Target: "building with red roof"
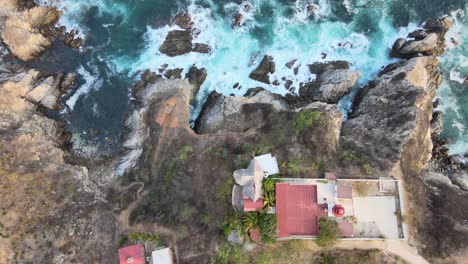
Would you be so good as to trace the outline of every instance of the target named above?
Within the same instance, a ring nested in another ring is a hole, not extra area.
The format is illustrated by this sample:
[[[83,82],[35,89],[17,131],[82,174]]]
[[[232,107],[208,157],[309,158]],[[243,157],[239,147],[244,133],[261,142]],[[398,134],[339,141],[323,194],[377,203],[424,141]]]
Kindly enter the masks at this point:
[[[260,199],[254,202],[254,201],[247,197],[248,198],[244,198],[244,212],[261,211],[259,210],[263,209],[264,201],[263,199]]]
[[[118,251],[120,264],[145,264],[145,258],[144,249],[142,245],[138,244],[134,245],[123,248],[120,248]]]
[[[276,203],[277,225],[277,234],[278,238],[284,238],[294,236],[317,236],[319,227],[319,217],[327,217],[326,206],[317,204],[317,186],[309,184],[300,184],[278,183],[276,185]]]

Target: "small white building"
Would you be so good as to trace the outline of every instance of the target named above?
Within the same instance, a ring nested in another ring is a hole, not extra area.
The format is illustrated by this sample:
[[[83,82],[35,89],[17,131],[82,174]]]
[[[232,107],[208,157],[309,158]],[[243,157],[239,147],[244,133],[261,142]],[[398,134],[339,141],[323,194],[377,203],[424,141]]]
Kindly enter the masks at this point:
[[[163,248],[165,249],[156,250],[152,252],[152,263],[155,264],[174,264],[172,252],[170,248]]]
[[[254,157],[255,160],[259,162],[260,166],[264,172],[265,173],[265,177],[267,177],[271,175],[277,174],[279,173],[279,169],[276,158],[274,157],[269,153],[264,155]]]

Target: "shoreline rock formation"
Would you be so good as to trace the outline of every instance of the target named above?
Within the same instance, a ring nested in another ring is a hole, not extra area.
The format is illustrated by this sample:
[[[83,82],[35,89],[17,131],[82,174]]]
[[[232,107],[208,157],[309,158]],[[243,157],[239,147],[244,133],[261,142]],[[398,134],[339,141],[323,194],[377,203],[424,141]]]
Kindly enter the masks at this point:
[[[317,75],[316,79],[312,82],[304,84],[299,90],[299,94],[301,97],[315,101],[320,101],[335,104],[344,96],[349,93],[356,84],[361,74],[357,71],[349,70],[349,64],[344,61],[333,61],[326,63],[315,63],[309,66],[311,73],[316,74]]]
[[[23,61],[30,61],[42,55],[52,44],[54,38],[61,40],[67,45],[76,48],[82,44],[82,40],[76,37],[77,31],[67,32],[64,27],[58,28],[54,28],[60,16],[60,12],[53,7],[38,6],[31,0],[26,1],[4,0],[3,6],[1,7],[0,26],[2,30],[1,37],[11,52],[18,58]]]

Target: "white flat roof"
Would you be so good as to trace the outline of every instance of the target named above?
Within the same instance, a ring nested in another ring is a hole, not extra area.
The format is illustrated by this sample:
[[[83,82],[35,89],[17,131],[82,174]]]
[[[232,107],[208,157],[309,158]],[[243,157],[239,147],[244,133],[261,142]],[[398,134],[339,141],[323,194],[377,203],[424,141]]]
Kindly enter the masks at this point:
[[[274,156],[273,158],[271,154],[267,154],[259,156],[253,158],[259,162],[262,169],[267,175],[268,176],[272,175],[277,174],[279,173],[279,169],[276,158]]]
[[[170,249],[171,248],[165,248],[163,249],[157,250],[152,252],[152,263],[155,264],[173,264],[172,253]]]

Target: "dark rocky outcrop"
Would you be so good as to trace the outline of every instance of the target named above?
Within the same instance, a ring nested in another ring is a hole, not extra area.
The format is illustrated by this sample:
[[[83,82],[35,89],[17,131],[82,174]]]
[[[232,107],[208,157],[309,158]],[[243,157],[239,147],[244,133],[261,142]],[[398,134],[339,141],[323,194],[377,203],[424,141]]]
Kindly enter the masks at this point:
[[[198,43],[194,43],[193,46],[192,50],[193,52],[204,53],[206,54],[211,52],[211,48],[208,44]]]
[[[187,73],[186,72],[185,78],[189,80],[190,84],[194,85],[193,93],[192,97],[195,97],[204,81],[205,81],[207,76],[207,72],[205,68],[198,69],[196,66],[192,66]]]
[[[410,33],[407,37],[414,38],[414,40],[409,40],[402,38],[397,39],[394,44],[390,56],[400,58],[409,58],[421,55],[429,56],[428,55],[438,56],[443,54],[446,45],[445,40],[445,35],[452,25],[452,19],[449,17],[445,17],[440,19],[432,20],[427,21],[424,25],[424,29],[420,29]]]
[[[269,75],[270,73],[274,73],[275,71],[275,63],[272,56],[265,55],[259,65],[249,76],[252,79],[268,84],[270,84]]]
[[[404,168],[423,166],[430,160],[432,146],[430,121],[432,117],[432,102],[437,88],[441,81],[441,74],[437,71],[438,61],[433,57],[419,57],[411,59],[398,68],[384,74],[372,82],[373,86],[368,88],[367,93],[362,98],[347,122],[343,126],[341,139],[342,145],[361,153],[366,156],[376,168],[380,168],[384,174],[390,172],[399,162]]]
[[[188,53],[192,51],[192,36],[190,31],[186,30],[174,30],[169,32],[165,40],[161,46],[159,50],[162,53],[172,57]]]
[[[325,72],[325,71],[342,69],[344,70],[348,70],[349,68],[349,62],[345,61],[330,61],[328,62],[317,62],[309,65],[309,69],[311,73],[316,74],[321,74]]]
[[[304,98],[315,101],[320,101],[330,103],[336,103],[345,95],[351,91],[351,90],[356,84],[360,76],[360,72],[349,70],[349,66],[347,62],[341,61],[334,61],[327,63],[315,63],[309,66],[311,73],[317,74],[317,78],[312,82],[303,85],[299,91],[299,95]]]
[[[192,20],[190,16],[187,12],[178,12],[172,19],[172,23],[173,23],[183,29],[187,30],[192,28],[193,24]]]
[[[225,96],[214,91],[209,96],[196,122],[194,130],[200,134],[208,134],[232,132],[241,132],[264,125],[264,120],[263,116],[274,109],[277,111],[283,111],[288,109],[288,105],[281,96],[276,95],[266,90],[261,89],[250,89],[244,97],[229,96]]]

